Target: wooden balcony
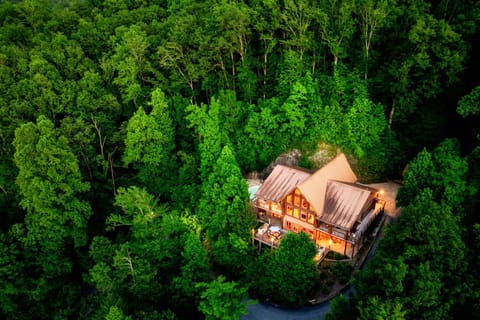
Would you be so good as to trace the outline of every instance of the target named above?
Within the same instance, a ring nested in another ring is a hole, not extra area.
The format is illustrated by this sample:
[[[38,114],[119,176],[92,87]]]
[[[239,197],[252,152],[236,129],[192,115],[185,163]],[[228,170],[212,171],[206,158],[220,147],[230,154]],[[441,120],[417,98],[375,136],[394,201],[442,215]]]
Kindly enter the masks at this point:
[[[281,227],[268,224],[269,223],[264,223],[259,229],[255,230],[254,238],[260,245],[265,244],[273,248],[277,248],[280,241],[283,237],[288,231],[281,228]]]

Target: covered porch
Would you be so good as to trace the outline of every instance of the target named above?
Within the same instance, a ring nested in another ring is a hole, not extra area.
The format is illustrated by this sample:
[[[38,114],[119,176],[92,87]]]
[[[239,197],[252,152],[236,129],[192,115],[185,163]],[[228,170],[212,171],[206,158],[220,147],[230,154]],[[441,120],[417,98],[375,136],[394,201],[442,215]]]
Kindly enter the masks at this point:
[[[334,236],[330,234],[317,230],[316,241],[317,246],[321,246],[325,247],[329,251],[333,251],[346,256],[352,259],[359,250],[361,246],[360,242],[356,243],[351,242]]]

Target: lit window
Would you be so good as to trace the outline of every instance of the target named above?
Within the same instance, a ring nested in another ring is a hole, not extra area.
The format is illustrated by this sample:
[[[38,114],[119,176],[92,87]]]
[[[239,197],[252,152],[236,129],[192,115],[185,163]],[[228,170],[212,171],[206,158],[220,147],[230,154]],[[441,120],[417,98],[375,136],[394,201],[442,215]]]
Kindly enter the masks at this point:
[[[315,218],[314,214],[310,213],[308,215],[308,221],[310,224],[314,224],[314,220]]]
[[[308,209],[308,202],[304,199],[302,199],[302,207],[306,209]]]
[[[301,197],[298,195],[296,195],[295,198],[295,205],[300,206]]]
[[[292,203],[293,202],[292,195],[293,194],[289,194],[287,197],[287,202]]]
[[[281,206],[277,203],[272,203],[271,206],[272,211],[279,212],[281,212]]]
[[[291,216],[292,216],[293,212],[293,210],[292,206],[287,206],[287,214]]]

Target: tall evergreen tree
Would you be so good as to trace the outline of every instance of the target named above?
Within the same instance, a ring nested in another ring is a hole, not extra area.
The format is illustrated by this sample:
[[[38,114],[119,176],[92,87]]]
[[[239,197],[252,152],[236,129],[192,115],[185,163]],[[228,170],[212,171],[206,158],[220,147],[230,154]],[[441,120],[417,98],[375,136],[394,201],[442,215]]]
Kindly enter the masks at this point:
[[[226,267],[231,270],[238,270],[244,267],[245,258],[250,250],[249,245],[250,231],[254,224],[254,216],[249,207],[249,196],[246,183],[242,176],[239,168],[231,149],[225,145],[208,179],[204,184],[202,196],[199,203],[198,210],[198,214],[204,227],[206,237],[209,242],[214,261],[221,266]]]

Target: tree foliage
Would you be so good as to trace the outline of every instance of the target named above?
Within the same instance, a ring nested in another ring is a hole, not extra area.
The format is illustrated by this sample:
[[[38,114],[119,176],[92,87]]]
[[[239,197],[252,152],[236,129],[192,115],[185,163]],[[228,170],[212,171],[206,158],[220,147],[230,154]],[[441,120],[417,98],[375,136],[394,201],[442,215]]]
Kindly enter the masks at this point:
[[[465,291],[463,271],[467,269],[468,262],[465,255],[467,249],[464,240],[465,230],[461,223],[465,217],[464,204],[474,190],[467,182],[466,176],[468,169],[467,160],[461,157],[455,140],[445,140],[430,153],[424,148],[410,164],[405,175],[405,183],[399,192],[399,204],[405,206],[397,222],[390,226],[375,255],[369,263],[365,271],[357,275],[355,285],[356,290],[357,310],[362,318],[410,318],[443,319],[453,317],[456,303],[461,303],[470,295],[470,291]],[[339,314],[347,307],[339,305],[333,314]]]
[[[76,158],[72,152],[65,137],[57,135],[52,122],[41,115],[35,124],[30,122],[17,129],[14,142],[15,149],[14,160],[19,170],[16,181],[22,198],[20,204],[27,212],[25,222],[28,232],[26,241],[32,245],[36,243],[46,252],[53,253],[64,248],[69,241],[73,241],[74,247],[80,247],[86,245],[86,226],[91,213],[90,205],[78,197],[80,193],[89,190],[89,185],[83,182]]]
[[[173,212],[166,212],[164,208],[160,207],[154,197],[142,189],[132,187],[128,189],[120,189],[116,199],[116,205],[122,209],[119,213],[110,215],[107,222],[111,228],[128,230],[124,236],[124,240],[113,243],[105,237],[95,237],[90,248],[90,254],[95,263],[89,272],[90,282],[96,286],[99,291],[98,296],[99,302],[98,314],[104,313],[117,303],[130,314],[134,314],[158,312],[162,313],[167,311],[164,305],[158,305],[153,301],[161,301],[170,297],[171,306],[180,309],[185,306],[186,300],[191,303],[198,291],[194,290],[196,282],[202,282],[208,278],[208,261],[206,252],[195,233],[187,225],[188,218],[183,219]],[[182,270],[177,270],[180,265]]]
[[[480,112],[480,86],[477,86],[468,94],[461,98],[461,99],[458,104],[457,112],[462,116],[465,117],[471,115],[478,115]]]
[[[138,169],[138,178],[142,184],[148,187],[151,192],[166,194],[169,190],[170,182],[172,178],[171,174],[175,164],[173,152],[175,145],[172,122],[164,94],[158,88],[152,92],[152,97],[151,102],[152,110],[148,116],[141,106],[129,121],[126,128],[127,132],[125,140],[125,151],[123,155],[123,160],[125,164],[134,164],[134,167]]]
[[[205,235],[207,240],[210,244],[212,254],[215,262],[222,266],[230,268],[233,270],[240,270],[244,267],[242,263],[250,250],[249,245],[250,231],[254,223],[254,217],[248,206],[249,197],[246,183],[242,177],[234,156],[230,148],[225,145],[205,186],[198,208],[198,214],[204,227]]]
[[[316,273],[315,263],[313,259],[317,252],[316,246],[306,234],[302,232],[300,234],[288,233],[281,241],[278,249],[271,254],[267,254],[263,256],[259,263],[260,265],[257,270],[261,270],[261,278],[258,282],[258,286],[257,290],[264,296],[269,297],[279,303],[287,305],[293,305],[305,303],[314,285]]]
[[[246,315],[246,305],[245,301],[247,298],[247,293],[246,288],[239,287],[237,283],[233,282],[227,282],[223,276],[219,276],[217,279],[207,284],[199,284],[200,287],[204,287],[204,289],[200,296],[202,300],[199,305],[199,310],[205,315],[205,319],[213,320],[218,319],[230,319],[232,320],[237,319],[242,315]]]

